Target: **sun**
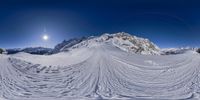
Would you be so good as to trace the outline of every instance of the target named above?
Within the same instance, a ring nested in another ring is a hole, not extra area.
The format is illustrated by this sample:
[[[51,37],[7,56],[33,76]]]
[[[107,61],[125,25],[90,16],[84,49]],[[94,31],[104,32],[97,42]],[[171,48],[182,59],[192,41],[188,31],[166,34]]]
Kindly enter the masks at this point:
[[[43,35],[43,40],[47,41],[49,39],[48,35]]]

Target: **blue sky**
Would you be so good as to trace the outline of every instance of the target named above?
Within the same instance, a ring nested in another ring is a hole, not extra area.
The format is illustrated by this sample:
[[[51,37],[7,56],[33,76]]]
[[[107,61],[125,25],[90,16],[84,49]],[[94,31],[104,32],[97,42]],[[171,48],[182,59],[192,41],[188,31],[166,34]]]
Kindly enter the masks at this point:
[[[2,0],[0,4],[0,47],[7,48],[13,48],[24,47],[37,46],[52,47],[65,39],[68,39],[78,37],[94,35],[99,35],[103,33],[126,32],[130,33],[137,36],[144,37],[149,39],[162,48],[171,47],[184,47],[182,46],[200,47],[200,33],[199,35],[200,27],[200,8],[199,6],[200,2],[189,0],[121,0],[74,0],[72,1],[64,0]],[[44,27],[47,29],[47,33],[51,38],[47,41],[42,40],[42,38]]]

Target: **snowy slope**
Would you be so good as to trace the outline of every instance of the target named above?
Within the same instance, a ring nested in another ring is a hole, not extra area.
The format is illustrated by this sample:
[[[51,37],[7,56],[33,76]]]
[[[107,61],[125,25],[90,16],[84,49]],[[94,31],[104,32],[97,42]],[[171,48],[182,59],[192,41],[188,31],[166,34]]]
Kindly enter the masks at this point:
[[[190,51],[177,55],[168,55],[164,56],[156,55],[142,55],[129,53],[113,45],[113,42],[106,42],[104,43],[95,43],[91,46],[82,46],[78,49],[79,45],[76,46],[76,49],[73,49],[68,52],[59,53],[54,55],[33,55],[25,53],[20,53],[13,55],[0,55],[0,98],[3,98],[11,100],[69,100],[74,99],[78,100],[83,99],[154,99],[184,99],[199,98],[200,87],[199,75],[200,67],[200,57],[197,53]]]

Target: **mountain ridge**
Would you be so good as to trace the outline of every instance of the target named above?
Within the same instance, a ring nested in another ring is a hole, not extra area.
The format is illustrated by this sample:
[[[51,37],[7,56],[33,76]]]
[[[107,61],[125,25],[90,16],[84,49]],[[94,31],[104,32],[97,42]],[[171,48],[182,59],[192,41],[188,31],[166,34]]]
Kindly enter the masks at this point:
[[[41,54],[39,55],[47,54],[49,55],[58,53],[62,52],[66,52],[77,48],[84,47],[89,47],[94,46],[98,44],[105,43],[109,43],[122,50],[127,52],[132,53],[148,55],[164,55],[179,54],[183,53],[188,50],[198,51],[198,48],[193,49],[183,48],[173,48],[161,49],[155,44],[148,39],[140,37],[135,36],[125,32],[120,32],[116,33],[111,33],[113,34],[108,33],[104,33],[101,35],[97,36],[93,36],[77,38],[73,38],[68,40],[64,40],[60,43],[54,46],[56,47],[52,48],[36,47],[19,48],[13,49],[6,49],[7,54],[14,54],[20,52],[24,52],[32,54]]]
[[[113,45],[119,48],[124,51],[132,53],[142,54],[159,55],[160,53],[160,48],[152,42],[147,39],[141,38],[142,37],[137,37],[124,32],[120,32],[118,33],[111,34],[107,33],[104,33],[103,35],[95,37],[88,39],[85,40],[75,45],[70,48],[62,48],[63,52],[65,50],[71,50],[75,48],[84,47],[89,47],[94,45],[94,46],[98,44],[105,43],[109,43],[109,42]]]

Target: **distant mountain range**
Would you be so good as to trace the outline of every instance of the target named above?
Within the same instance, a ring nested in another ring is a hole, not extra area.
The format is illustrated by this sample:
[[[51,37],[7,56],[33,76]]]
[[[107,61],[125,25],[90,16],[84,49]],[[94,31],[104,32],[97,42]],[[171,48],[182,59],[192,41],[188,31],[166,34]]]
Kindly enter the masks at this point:
[[[19,48],[11,49],[6,49],[7,54],[14,54],[20,52],[24,52],[32,54],[37,54],[41,55],[46,54],[51,54],[51,53],[53,49],[49,48],[39,47],[29,47],[27,48],[22,48],[24,49]]]
[[[22,48],[12,49],[6,49],[7,54],[14,54],[20,52],[24,52],[32,54],[37,54],[41,55],[46,54],[53,54],[61,52],[64,52],[78,48],[85,47],[89,48],[96,45],[96,44],[107,43],[116,47],[126,52],[141,54],[148,55],[161,55],[178,54],[182,53],[188,50],[199,50],[196,48],[175,48],[165,49],[161,49],[156,45],[152,42],[150,40],[139,37],[134,36],[124,32],[120,32],[118,33],[110,34],[106,33],[100,36],[94,36],[78,38],[68,39],[70,40],[65,40],[62,42],[56,45],[53,49],[49,48],[39,47],[31,47],[20,49]]]

